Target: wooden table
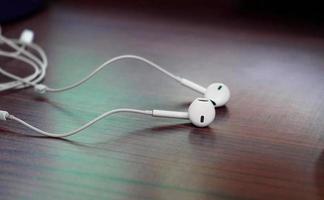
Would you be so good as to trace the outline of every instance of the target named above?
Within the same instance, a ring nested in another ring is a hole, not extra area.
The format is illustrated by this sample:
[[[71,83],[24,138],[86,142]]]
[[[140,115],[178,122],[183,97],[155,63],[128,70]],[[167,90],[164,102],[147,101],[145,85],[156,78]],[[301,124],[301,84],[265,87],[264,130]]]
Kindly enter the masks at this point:
[[[0,122],[0,199],[187,199],[324,199],[324,42],[323,35],[314,28],[281,25],[270,21],[266,23],[236,18],[206,20],[200,17],[143,11],[88,3],[75,5],[62,1],[25,20],[3,26],[4,34],[16,38],[24,28],[34,29],[37,41],[48,53],[50,64],[44,84],[54,87],[64,86],[77,80],[108,59],[121,54],[136,54],[150,59],[177,74],[206,86],[215,81],[226,83],[231,88],[232,98],[226,107],[217,109],[216,121],[208,128],[195,128],[185,120],[159,119],[131,114],[117,115],[103,121],[77,135],[62,140],[39,137],[32,131],[13,122]],[[161,73],[140,62],[127,60],[115,64],[79,88],[63,93],[39,96],[29,89],[1,93],[0,107],[43,129],[61,132],[77,127],[101,113],[115,108],[126,107],[142,109],[153,109],[186,110],[189,104],[198,94],[182,87]],[[30,69],[22,64],[2,60],[1,65],[20,75],[31,73]]]

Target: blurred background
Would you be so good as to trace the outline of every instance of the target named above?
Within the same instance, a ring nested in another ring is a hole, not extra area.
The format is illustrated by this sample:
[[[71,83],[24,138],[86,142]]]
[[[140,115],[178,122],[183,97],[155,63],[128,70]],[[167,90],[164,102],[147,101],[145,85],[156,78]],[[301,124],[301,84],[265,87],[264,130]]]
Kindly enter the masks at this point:
[[[324,199],[323,185],[324,97],[324,33],[323,28],[324,16],[320,1],[264,0],[89,0],[0,0],[0,20],[5,36],[17,38],[25,27],[35,31],[36,43],[45,49],[50,61],[45,83],[53,87],[65,86],[79,79],[108,59],[123,54],[136,54],[150,59],[173,72],[205,86],[214,81],[226,83],[231,90],[232,98],[225,108],[217,110],[217,118],[210,129],[196,129],[182,122],[171,119],[155,119],[131,116],[117,116],[106,123],[98,124],[86,133],[74,137],[79,145],[73,142],[22,137],[18,133],[31,131],[17,125],[8,123],[1,125],[1,133],[0,178],[5,177],[0,186],[0,197],[9,190],[16,199],[43,199],[48,196],[54,199],[106,199],[112,192],[126,199],[179,199],[234,199]],[[22,90],[16,93],[2,93],[0,105],[43,129],[61,132],[72,129],[107,110],[122,107],[184,110],[198,94],[184,89],[152,68],[145,68],[141,62],[124,61],[101,73],[78,89],[57,95],[36,97],[32,90]],[[32,69],[14,62],[0,60],[0,64],[13,73],[23,77],[32,73]]]
[[[212,21],[218,19],[241,19],[259,22],[269,21],[279,23],[286,23],[297,26],[303,24],[307,24],[320,27],[323,23],[324,16],[322,9],[321,2],[316,0],[300,1],[287,0],[283,1],[277,0],[229,0],[124,0],[120,1],[98,0],[91,1],[83,0],[76,1],[66,0],[16,0],[2,0],[0,8],[0,22],[3,23],[23,18],[51,5],[57,3],[69,3],[75,7],[82,7],[100,5],[106,6],[106,9],[120,8],[134,10],[144,12],[149,12],[170,17],[177,17],[181,16],[191,20],[195,19]]]

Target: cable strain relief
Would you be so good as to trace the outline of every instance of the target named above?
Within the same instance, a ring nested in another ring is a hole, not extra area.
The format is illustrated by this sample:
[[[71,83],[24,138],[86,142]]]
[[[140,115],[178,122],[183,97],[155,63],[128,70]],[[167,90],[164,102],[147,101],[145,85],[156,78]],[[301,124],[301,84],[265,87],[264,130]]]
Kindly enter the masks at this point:
[[[15,116],[10,114],[9,114],[7,118],[7,119],[11,120],[15,118]]]
[[[202,94],[205,94],[206,90],[207,89],[202,86],[187,79],[183,78],[182,77],[180,83],[185,86],[193,90]]]
[[[34,91],[40,94],[42,94],[46,93],[47,89],[48,89],[46,85],[42,84],[38,84],[34,86]]]

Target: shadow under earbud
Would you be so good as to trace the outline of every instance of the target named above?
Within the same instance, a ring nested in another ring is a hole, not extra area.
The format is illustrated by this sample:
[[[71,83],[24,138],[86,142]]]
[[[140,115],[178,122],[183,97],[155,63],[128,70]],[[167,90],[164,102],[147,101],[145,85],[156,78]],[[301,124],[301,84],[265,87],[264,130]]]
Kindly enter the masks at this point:
[[[219,119],[225,120],[229,118],[230,114],[229,109],[228,110],[227,106],[221,106],[223,107],[216,108],[216,120]]]
[[[166,134],[177,134],[177,132],[182,131],[186,132],[188,135],[188,137],[190,144],[195,145],[209,146],[213,146],[215,145],[216,137],[216,133],[214,129],[210,127],[199,128],[194,126],[190,123],[186,123],[184,124],[170,125],[154,127],[149,129],[151,134],[153,133],[153,134],[157,133],[165,135]]]
[[[169,125],[155,127],[147,129],[153,132],[151,133],[163,132],[170,133],[168,132],[183,130],[183,129],[188,130],[190,131],[190,135],[191,134],[199,135],[206,134],[204,135],[213,134],[215,133],[212,128],[208,127],[205,127],[201,128],[193,126],[191,123],[185,123],[181,124]]]
[[[152,132],[150,133],[157,133],[161,132],[165,133],[169,133],[173,131],[177,131],[182,129],[186,129],[192,127],[192,124],[190,123],[184,123],[182,124],[177,124],[171,125],[159,126],[147,129],[148,130]]]
[[[168,135],[187,134],[189,138],[190,143],[192,144],[205,143],[201,141],[204,140],[209,140],[208,143],[214,143],[216,137],[216,133],[213,129],[209,127],[201,128],[193,126],[191,123],[183,123],[181,124],[165,125],[148,128],[133,131],[129,132],[125,135],[120,136],[111,140],[101,141],[94,144],[107,144],[112,142],[114,143],[119,142],[128,141],[129,138],[138,137],[163,137]]]

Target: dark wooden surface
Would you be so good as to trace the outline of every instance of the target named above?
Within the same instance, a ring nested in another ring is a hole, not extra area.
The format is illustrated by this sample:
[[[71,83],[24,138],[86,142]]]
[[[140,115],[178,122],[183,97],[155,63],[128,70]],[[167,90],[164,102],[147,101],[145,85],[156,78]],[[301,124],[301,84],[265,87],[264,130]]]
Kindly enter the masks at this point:
[[[324,199],[324,38],[314,28],[310,31],[304,26],[290,28],[270,22],[264,25],[258,21],[252,23],[237,19],[206,21],[183,16],[156,15],[152,12],[140,12],[136,10],[108,9],[104,6],[67,4],[60,2],[25,20],[4,26],[4,35],[18,37],[21,30],[27,27],[35,30],[36,40],[48,53],[50,64],[45,83],[53,87],[63,86],[75,81],[109,58],[122,54],[136,54],[149,58],[175,73],[206,86],[214,81],[225,82],[231,88],[232,98],[226,107],[217,109],[216,121],[207,129],[195,128],[184,120],[158,119],[130,114],[124,114],[112,117],[79,134],[63,140],[35,137],[33,132],[13,122],[0,122],[0,199],[207,199]],[[160,109],[185,110],[197,94],[182,87],[167,77],[139,62],[127,60],[116,64],[79,88],[65,93],[37,96],[31,89],[1,93],[0,107],[43,129],[61,132],[72,129],[101,113],[114,108],[127,107],[146,109]],[[29,69],[21,64],[1,60],[1,64],[21,74],[30,73]]]

